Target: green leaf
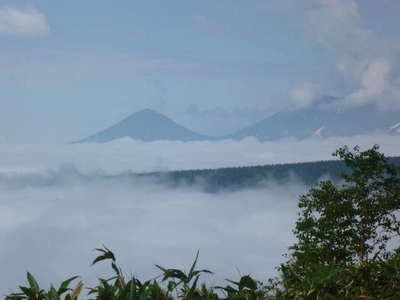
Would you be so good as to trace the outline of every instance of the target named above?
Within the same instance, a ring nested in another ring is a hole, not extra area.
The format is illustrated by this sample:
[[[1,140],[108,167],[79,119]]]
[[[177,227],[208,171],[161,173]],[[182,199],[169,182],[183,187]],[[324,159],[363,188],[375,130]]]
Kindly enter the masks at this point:
[[[59,294],[58,293],[56,289],[55,289],[53,285],[52,284],[48,292],[47,293],[47,300],[60,300]]]
[[[196,254],[195,259],[189,271],[188,275],[189,279],[191,279],[193,275],[193,272],[198,260],[199,254],[199,249]]]
[[[244,275],[246,276],[242,276],[239,282],[239,290],[244,290],[242,289],[247,288],[253,291],[257,289],[257,282],[248,275]]]
[[[110,259],[114,262],[116,261],[115,257],[113,252],[106,247],[104,245],[103,248],[105,249],[97,248],[95,250],[100,252],[104,254],[100,255],[97,257],[95,259],[92,263],[92,265],[96,264],[98,262],[103,260]]]
[[[112,267],[112,269],[117,273],[115,274],[120,275],[120,271],[117,266],[113,261],[111,265]]]
[[[26,298],[30,299],[34,299],[36,295],[36,294],[33,289],[26,287],[22,286],[18,287],[20,288],[22,292],[26,295]]]
[[[71,282],[80,277],[78,276],[74,276],[62,282],[57,292],[59,296],[60,295],[61,295],[68,290],[68,287]]]
[[[201,276],[196,276],[196,277],[187,295],[187,298],[190,299],[192,298],[197,286],[197,283],[200,277]]]
[[[171,278],[174,279],[178,279],[183,282],[187,282],[187,278],[186,274],[182,271],[178,269],[166,269],[158,265],[155,266],[160,269],[164,272],[162,281],[164,281]]]
[[[29,283],[32,290],[36,293],[38,293],[40,289],[38,284],[34,277],[31,273],[27,272],[27,279]]]

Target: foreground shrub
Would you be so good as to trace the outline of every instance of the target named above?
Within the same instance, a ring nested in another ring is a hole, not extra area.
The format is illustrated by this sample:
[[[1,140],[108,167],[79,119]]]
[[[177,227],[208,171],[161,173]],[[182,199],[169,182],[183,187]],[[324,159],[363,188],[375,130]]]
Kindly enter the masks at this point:
[[[199,281],[201,274],[205,273],[212,274],[210,270],[197,270],[196,267],[198,260],[198,252],[191,267],[187,272],[177,269],[166,268],[156,265],[163,273],[156,279],[142,282],[137,278],[133,276],[128,279],[124,276],[122,270],[116,263],[116,259],[112,251],[104,247],[96,250],[102,253],[94,260],[92,265],[104,260],[110,260],[113,274],[109,279],[99,278],[97,286],[88,288],[87,298],[91,300],[161,300],[184,299],[196,299],[213,300],[224,299],[249,300],[266,299],[266,292],[262,289],[262,285],[253,279],[248,275],[243,276],[238,282],[227,280],[232,285],[211,287],[207,287],[205,284],[199,285]],[[20,292],[11,294],[6,296],[5,300],[77,300],[82,291],[83,286],[83,282],[78,282],[74,288],[69,287],[72,282],[78,278],[78,276],[73,277],[63,282],[57,290],[52,286],[47,290],[41,289],[35,278],[29,273],[27,273],[28,286],[20,286]]]

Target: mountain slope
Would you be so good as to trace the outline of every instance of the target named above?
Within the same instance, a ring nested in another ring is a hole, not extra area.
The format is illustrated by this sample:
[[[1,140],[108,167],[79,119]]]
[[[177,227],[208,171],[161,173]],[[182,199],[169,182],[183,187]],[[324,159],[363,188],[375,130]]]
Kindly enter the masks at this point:
[[[84,139],[75,142],[75,143],[88,142],[95,142],[102,143],[111,141],[120,138],[127,137],[148,142],[160,140],[183,141],[200,141],[210,139],[207,137],[196,133],[180,125],[154,110],[146,109],[135,113],[111,127],[110,127]]]
[[[261,140],[275,140],[287,137],[293,137],[301,139],[314,136],[318,137],[341,136],[351,136],[363,134],[369,134],[377,132],[381,132],[397,134],[400,123],[400,111],[382,111],[377,109],[373,106],[367,106],[343,110],[335,108],[330,108],[317,106],[317,107],[293,111],[281,112],[238,131],[228,137],[234,139],[242,139],[249,136],[253,136]]]
[[[115,125],[77,142],[106,142],[125,137],[129,137],[147,142],[160,140],[183,141],[197,141],[230,139],[239,140],[251,136],[255,137],[262,141],[294,137],[300,139],[311,137],[350,136],[378,133],[386,133],[396,135],[400,135],[400,111],[385,111],[379,110],[373,105],[354,108],[341,109],[331,105],[327,107],[326,102],[334,102],[334,98],[323,99],[313,107],[291,111],[280,112],[227,136],[221,137],[210,137],[198,134],[182,126],[158,112],[148,109],[143,110],[135,113]]]

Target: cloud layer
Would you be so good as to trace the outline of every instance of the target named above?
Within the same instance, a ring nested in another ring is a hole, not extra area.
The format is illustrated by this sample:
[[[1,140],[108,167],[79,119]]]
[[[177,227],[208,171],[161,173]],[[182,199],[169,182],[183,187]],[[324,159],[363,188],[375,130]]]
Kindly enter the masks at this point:
[[[8,6],[0,6],[0,34],[14,35],[19,36],[35,36],[44,35],[49,32],[49,26],[46,19],[45,15],[33,8],[25,7],[27,8],[20,8]]]
[[[345,144],[352,146],[358,144],[363,148],[370,147],[372,143],[379,143],[386,155],[399,155],[398,139],[393,136],[378,135],[347,138],[312,139],[300,141],[288,140],[261,143],[251,137],[240,142],[234,141],[178,143],[166,141],[147,143],[125,139],[103,144],[47,145],[0,145],[0,242],[3,246],[0,250],[1,278],[0,293],[12,292],[24,279],[24,274],[28,270],[34,273],[45,286],[76,274],[82,275],[84,280],[93,285],[94,277],[107,271],[105,266],[89,267],[89,263],[96,254],[91,250],[104,244],[113,249],[125,271],[147,279],[158,274],[154,264],[183,268],[190,264],[196,251],[201,249],[200,266],[216,271],[216,276],[206,279],[212,284],[221,284],[224,278],[238,278],[238,270],[243,274],[250,273],[262,281],[276,273],[274,267],[284,260],[282,256],[293,241],[291,230],[296,218],[296,207],[298,195],[305,192],[306,188],[293,181],[281,186],[268,182],[260,188],[235,191],[226,191],[213,194],[204,192],[201,188],[180,186],[174,189],[154,183],[149,179],[136,179],[132,177],[114,177],[109,175],[126,171],[148,171],[174,169],[208,168],[329,159],[336,148]],[[82,177],[77,170],[88,174]],[[71,168],[66,164],[73,165],[76,169]]]
[[[298,194],[304,191],[304,187],[293,184],[288,187],[268,185],[261,189],[211,194],[188,188],[170,189],[151,183],[96,178],[87,183],[76,180],[66,183],[55,178],[51,187],[37,184],[33,181],[24,188],[1,185],[0,220],[0,241],[3,246],[0,251],[1,276],[0,293],[10,292],[23,282],[27,269],[35,274],[42,284],[46,286],[51,282],[58,283],[69,276],[80,274],[88,284],[93,284],[95,276],[103,274],[108,267],[102,266],[88,267],[96,254],[91,250],[104,244],[113,249],[127,274],[134,274],[144,279],[149,279],[159,274],[153,264],[159,264],[170,267],[185,268],[189,266],[196,251],[200,249],[200,266],[214,270],[217,276],[206,279],[214,284],[222,282],[224,278],[238,278],[238,270],[244,274],[250,273],[261,280],[276,273],[274,267],[282,261],[282,255],[293,240],[290,230],[295,219],[296,201]]]
[[[147,143],[126,138],[103,144],[90,143],[76,144],[53,144],[23,145],[2,143],[0,149],[0,172],[7,172],[26,173],[56,169],[64,165],[71,165],[77,168],[80,172],[87,173],[100,171],[111,174],[120,173],[125,171],[142,172],[194,169],[201,169],[281,163],[310,161],[332,159],[331,153],[340,146],[347,145],[351,146],[359,145],[363,148],[368,148],[375,144],[379,144],[383,152],[389,155],[399,155],[398,137],[389,135],[378,135],[372,135],[349,137],[332,137],[324,139],[312,138],[303,140],[289,139],[271,142],[260,142],[254,138],[247,138],[241,141],[226,140],[214,142],[183,142],[161,141]]]

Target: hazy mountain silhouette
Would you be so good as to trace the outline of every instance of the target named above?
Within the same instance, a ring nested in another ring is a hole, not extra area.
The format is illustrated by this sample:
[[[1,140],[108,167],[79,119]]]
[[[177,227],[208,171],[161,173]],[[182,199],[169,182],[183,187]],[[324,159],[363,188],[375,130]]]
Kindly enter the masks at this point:
[[[341,109],[332,107],[317,106],[293,111],[280,112],[273,115],[252,125],[242,129],[226,138],[241,139],[250,136],[255,137],[262,141],[269,140],[275,140],[283,138],[293,137],[301,139],[309,137],[350,136],[380,132],[395,134],[400,134],[400,111],[384,111],[377,109],[374,105],[361,107]]]
[[[382,132],[396,135],[400,134],[400,111],[382,111],[371,105],[360,107],[343,109],[328,104],[336,99],[328,96],[312,107],[290,111],[279,112],[267,118],[227,136],[219,137],[212,137],[201,135],[186,128],[154,110],[146,109],[135,113],[111,127],[76,142],[106,142],[125,137],[147,142],[160,140],[183,141],[197,141],[231,139],[238,140],[252,136],[262,141],[269,140],[275,140],[292,137],[300,139],[311,137],[350,136]]]
[[[88,142],[95,142],[102,143],[111,141],[120,138],[126,137],[147,142],[160,140],[183,141],[198,141],[211,139],[211,138],[198,134],[180,125],[163,115],[151,109],[144,109],[133,114],[114,125],[91,136],[75,142],[75,143]]]

